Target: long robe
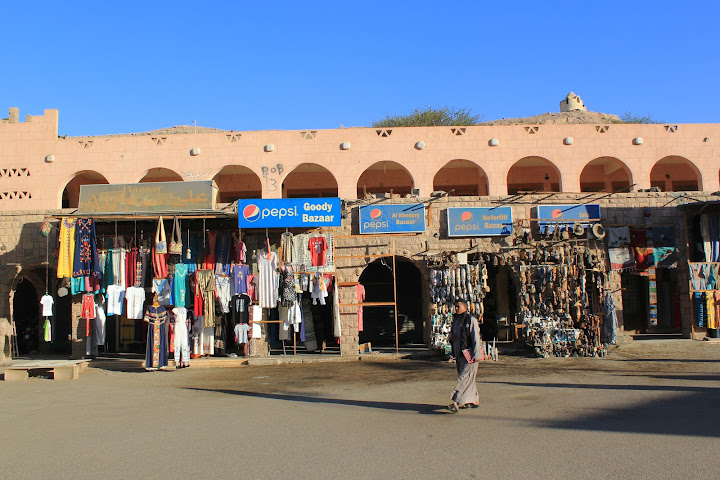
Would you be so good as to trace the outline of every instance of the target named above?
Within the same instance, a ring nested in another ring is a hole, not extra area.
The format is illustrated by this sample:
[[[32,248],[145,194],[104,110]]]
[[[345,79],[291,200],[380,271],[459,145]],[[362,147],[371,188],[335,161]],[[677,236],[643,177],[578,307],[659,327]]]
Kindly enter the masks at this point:
[[[162,306],[151,305],[147,308],[144,319],[148,324],[148,332],[146,350],[146,357],[145,370],[154,370],[168,366],[168,337],[165,325],[168,321],[168,315],[166,309]]]
[[[481,342],[478,321],[475,317],[470,316],[469,331],[464,327],[463,317],[453,319],[452,332],[453,337],[452,344],[458,374],[457,383],[451,394],[451,400],[459,405],[472,404],[479,404],[479,395],[476,385],[476,377],[478,369],[478,362],[468,363],[462,352],[462,348],[468,348],[472,354],[472,358],[480,358],[482,354],[481,351]]]

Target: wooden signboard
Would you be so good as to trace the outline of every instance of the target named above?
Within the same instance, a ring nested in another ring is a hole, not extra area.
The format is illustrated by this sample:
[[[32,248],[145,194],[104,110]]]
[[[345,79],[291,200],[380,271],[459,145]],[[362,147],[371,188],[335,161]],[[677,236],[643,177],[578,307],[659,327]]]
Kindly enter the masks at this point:
[[[81,185],[78,212],[80,215],[104,213],[102,214],[153,212],[185,212],[211,210],[215,209],[218,188],[213,180],[204,181],[137,183],[139,184]]]

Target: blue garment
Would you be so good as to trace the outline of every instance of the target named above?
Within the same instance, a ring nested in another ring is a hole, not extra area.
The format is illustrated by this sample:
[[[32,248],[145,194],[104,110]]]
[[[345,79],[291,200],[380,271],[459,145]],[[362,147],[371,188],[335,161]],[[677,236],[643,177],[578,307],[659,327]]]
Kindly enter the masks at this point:
[[[77,219],[76,236],[75,240],[76,244],[73,271],[73,277],[90,276],[96,278],[101,278],[96,241],[95,222],[92,218],[86,219]]]
[[[215,271],[216,275],[230,275],[231,263],[231,256],[232,237],[230,233],[220,231],[222,232],[218,232],[218,237],[216,241],[215,252],[216,256],[215,261]]]
[[[705,303],[704,294],[697,292],[693,294],[693,299],[695,318],[696,323],[698,327],[705,327],[706,314],[705,313]]]
[[[233,265],[232,268],[233,286],[234,290],[231,294],[247,293],[247,279],[249,275],[249,265]]]
[[[720,216],[717,214],[708,214],[708,222],[710,242],[711,252],[711,261],[716,262],[720,261]]]
[[[144,321],[148,322],[148,330],[146,350],[146,358],[145,369],[157,369],[168,365],[168,342],[166,324],[168,321],[168,315],[166,309],[161,306],[151,306],[146,309]]]
[[[85,277],[72,277],[71,280],[71,294],[74,295],[81,293],[85,293]]]
[[[188,265],[184,264],[176,264],[173,280],[173,304],[177,307],[188,307],[187,290],[187,283]]]

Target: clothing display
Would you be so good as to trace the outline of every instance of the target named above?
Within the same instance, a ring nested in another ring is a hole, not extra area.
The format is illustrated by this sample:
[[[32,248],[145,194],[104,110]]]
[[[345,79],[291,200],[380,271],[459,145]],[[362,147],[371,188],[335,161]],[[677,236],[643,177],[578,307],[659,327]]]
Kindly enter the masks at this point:
[[[166,309],[161,305],[151,305],[145,310],[144,321],[148,323],[148,330],[146,350],[145,367],[146,370],[156,370],[168,366],[168,354],[167,331],[163,326],[168,322],[168,315]]]
[[[293,260],[293,236],[291,232],[286,232],[281,235],[282,262],[287,264],[291,264]]]
[[[143,318],[143,306],[145,299],[145,289],[138,287],[131,287],[126,290],[125,297],[127,304],[127,319],[136,319],[138,320]]]
[[[73,276],[73,264],[75,256],[75,234],[77,222],[75,218],[63,217],[60,222],[59,243],[57,278],[65,278]]]
[[[247,293],[248,287],[249,267],[246,265],[233,265],[232,268],[231,275],[233,279],[233,294],[243,293]]]
[[[40,304],[43,306],[42,311],[42,317],[50,317],[54,314],[52,309],[54,301],[52,296],[45,294],[40,300]]]
[[[278,275],[277,271],[278,265],[278,258],[275,252],[268,253],[264,252],[258,254],[257,264],[258,262],[258,297],[261,308],[276,308],[278,303]]]
[[[171,298],[172,292],[169,281],[164,278],[157,278],[153,280],[152,292],[157,295],[157,299],[160,305],[166,306],[171,305]]]
[[[230,277],[226,276],[222,276],[216,275],[215,280],[215,290],[216,298],[219,304],[220,310],[223,313],[230,313],[230,309],[229,305],[231,297],[231,281]]]
[[[176,368],[188,367],[190,358],[189,347],[189,330],[188,326],[189,324],[187,312],[187,309],[183,307],[176,307],[172,310],[173,316],[173,335],[174,359]]]
[[[356,287],[356,298],[359,304],[360,303],[364,302],[366,296],[365,289],[363,285],[358,283]],[[363,306],[357,306],[358,332],[362,332],[364,327],[363,324]]]
[[[326,263],[326,258],[325,253],[328,247],[325,237],[321,236],[309,238],[308,250],[311,252],[311,262],[312,266],[324,266]]]
[[[188,305],[187,286],[187,282],[188,268],[186,264],[179,263],[175,265],[174,275],[172,284],[173,288],[172,297],[172,304],[179,307],[185,307]]]
[[[235,340],[236,344],[248,344],[248,334],[251,328],[249,324],[245,323],[237,324],[234,328]]]
[[[106,297],[107,307],[107,315],[111,316],[116,315],[122,315],[123,311],[123,306],[126,290],[119,286],[115,285],[111,285],[107,287]]]
[[[231,315],[232,324],[243,323],[248,323],[249,321],[250,310],[252,302],[248,294],[243,293],[233,295],[229,303],[229,307]]]
[[[203,316],[205,327],[211,328],[214,327],[215,297],[214,288],[215,290],[215,275],[213,270],[202,269],[195,272],[196,278],[196,293],[195,291],[196,303],[198,298],[202,301],[202,310],[199,314]],[[198,315],[197,310],[195,315]]]
[[[95,229],[95,221],[91,218],[85,219],[79,218],[77,222],[75,234],[75,251],[73,273],[73,277],[90,276],[96,278],[100,278],[99,262]]]

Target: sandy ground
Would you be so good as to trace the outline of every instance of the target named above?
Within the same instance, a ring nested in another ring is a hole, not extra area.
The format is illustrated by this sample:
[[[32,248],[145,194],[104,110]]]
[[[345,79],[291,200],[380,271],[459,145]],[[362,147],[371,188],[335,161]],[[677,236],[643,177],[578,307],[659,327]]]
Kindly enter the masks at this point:
[[[109,361],[96,364],[75,381],[53,381],[36,377],[24,382],[0,382],[0,453],[0,478],[396,478],[679,478],[717,478],[720,467],[720,344],[685,340],[635,342],[615,349],[608,358],[535,359],[503,356],[499,362],[483,362],[477,379],[483,406],[453,415],[442,411],[454,382],[454,365],[437,361],[400,360],[376,362],[332,363],[148,372],[137,369],[137,362]]]

